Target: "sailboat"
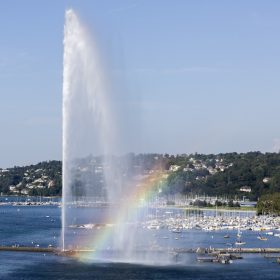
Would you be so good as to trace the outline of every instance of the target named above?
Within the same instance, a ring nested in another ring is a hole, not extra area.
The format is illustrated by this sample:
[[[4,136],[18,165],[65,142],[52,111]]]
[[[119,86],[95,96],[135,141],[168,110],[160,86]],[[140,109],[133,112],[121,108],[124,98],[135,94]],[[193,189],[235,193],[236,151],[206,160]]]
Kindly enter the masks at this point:
[[[239,246],[244,245],[247,243],[241,240],[242,232],[240,230],[240,226],[238,229],[237,238],[237,242],[236,240],[235,245]]]
[[[235,243],[235,245],[239,246],[244,245],[247,243],[245,242],[240,239],[238,239]]]
[[[268,239],[266,237],[259,235],[257,238],[262,241],[266,241]]]

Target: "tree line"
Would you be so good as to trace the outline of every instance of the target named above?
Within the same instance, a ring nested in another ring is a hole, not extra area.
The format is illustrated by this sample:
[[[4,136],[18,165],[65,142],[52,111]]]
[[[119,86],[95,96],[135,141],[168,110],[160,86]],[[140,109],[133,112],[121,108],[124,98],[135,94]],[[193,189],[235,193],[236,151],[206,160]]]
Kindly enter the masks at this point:
[[[250,152],[246,153],[202,154],[182,154],[178,155],[160,154],[135,154],[131,153],[124,156],[125,160],[118,157],[113,158],[119,166],[123,162],[125,162],[122,172],[128,174],[135,174],[140,173],[145,174],[154,169],[160,169],[168,175],[162,186],[162,194],[186,194],[220,196],[226,196],[233,199],[237,197],[241,198],[244,196],[252,200],[258,200],[261,196],[276,193],[280,193],[280,153],[273,153]],[[21,183],[20,188],[24,188],[30,181],[35,180],[41,176],[47,176],[53,182],[51,187],[41,188],[33,188],[30,192],[31,195],[61,195],[62,189],[62,165],[61,161],[48,161],[29,166],[21,167],[16,166],[7,170],[0,170],[0,192],[3,194],[11,194],[10,186],[17,186]],[[245,193],[240,191],[241,186],[250,186],[251,192]],[[177,166],[176,171],[171,171],[172,166]]]

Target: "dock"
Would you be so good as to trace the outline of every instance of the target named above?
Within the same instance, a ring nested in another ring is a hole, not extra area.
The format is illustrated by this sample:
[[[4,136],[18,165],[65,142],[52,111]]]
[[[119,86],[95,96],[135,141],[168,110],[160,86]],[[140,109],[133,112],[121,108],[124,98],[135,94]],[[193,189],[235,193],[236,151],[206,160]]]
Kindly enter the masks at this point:
[[[280,253],[280,248],[206,248],[204,249],[208,252],[206,253],[218,253],[216,252],[223,253],[268,253],[266,254]],[[183,253],[181,254],[188,253],[197,253],[197,249],[185,248],[178,248],[172,250],[177,253]]]
[[[43,253],[57,253],[58,251],[58,249],[57,248],[49,247],[36,247],[18,246],[0,246],[0,251],[9,251],[26,252]]]
[[[39,253],[52,253],[65,256],[70,256],[81,253],[88,252],[94,252],[94,249],[83,249],[69,250],[63,251],[59,248],[53,247],[38,247],[16,246],[0,246],[0,251],[26,252]],[[235,253],[242,254],[240,253],[249,254],[253,253],[268,254],[275,254],[280,253],[280,248],[206,248],[207,253],[219,253],[224,254],[229,253]],[[197,249],[187,248],[174,248],[168,251],[180,254],[197,253]],[[138,250],[141,252],[147,251],[157,253],[163,253],[169,250],[160,249],[144,250]]]
[[[267,254],[280,253],[280,248],[213,248],[212,251],[217,251],[223,253],[258,253]]]

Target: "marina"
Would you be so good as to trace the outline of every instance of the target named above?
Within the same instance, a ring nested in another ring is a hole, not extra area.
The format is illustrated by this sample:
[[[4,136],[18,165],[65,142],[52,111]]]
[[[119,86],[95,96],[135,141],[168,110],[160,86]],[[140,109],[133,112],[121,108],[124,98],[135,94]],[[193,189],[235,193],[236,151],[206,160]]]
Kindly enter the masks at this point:
[[[252,266],[262,268],[264,265],[273,271],[279,271],[278,261],[280,254],[280,244],[277,220],[273,217],[258,217],[251,213],[232,211],[234,212],[218,212],[217,219],[219,223],[212,225],[214,230],[208,230],[216,215],[215,211],[186,210],[175,208],[150,208],[145,212],[139,212],[142,216],[140,224],[136,224],[131,221],[130,228],[132,232],[135,227],[146,242],[139,243],[135,253],[141,256],[148,254],[154,256],[153,265],[160,265],[158,258],[168,255],[172,265],[180,266],[188,269],[192,267],[203,267],[211,270],[211,267],[221,270],[224,268],[238,270],[242,267],[248,269]],[[60,208],[56,206],[39,206],[17,207],[10,205],[2,205],[0,209],[2,216],[2,225],[0,233],[0,254],[2,263],[8,265],[11,261],[20,267],[24,259],[44,264],[41,270],[49,263],[71,263],[71,267],[84,264],[79,262],[80,256],[87,255],[92,256],[97,253],[93,244],[89,248],[87,241],[83,247],[61,251],[61,231]],[[78,234],[82,236],[91,236],[103,230],[108,225],[96,222],[69,228],[74,237]],[[247,243],[242,246],[235,246],[239,226],[242,239]],[[108,251],[99,253],[105,257],[109,254],[122,255],[122,252],[110,252],[108,247]],[[97,218],[103,209],[93,208],[92,212]],[[89,208],[78,208],[79,213],[82,217]],[[104,259],[105,264],[111,267],[115,263]],[[256,231],[245,229],[247,224],[251,228],[253,224]],[[266,242],[256,238],[260,235],[267,238]],[[112,229],[116,225],[112,223],[108,228]],[[233,229],[226,228],[233,225]],[[49,271],[52,273],[52,266]],[[135,262],[132,258],[131,263]],[[150,238],[145,240],[146,236]]]
[[[252,231],[261,233],[267,236],[271,236],[280,237],[280,217],[268,216],[269,215],[257,216],[255,212],[239,211],[222,211],[214,213],[212,211],[192,209],[185,210],[171,209],[157,209],[150,209],[147,215],[148,219],[142,222],[141,226],[150,230],[153,230],[162,228],[166,228],[175,233],[179,233],[184,230],[193,229],[210,232],[219,231],[237,231],[237,237],[241,237],[243,231]],[[227,233],[223,238],[228,238],[231,236]],[[264,236],[261,240],[265,240]]]

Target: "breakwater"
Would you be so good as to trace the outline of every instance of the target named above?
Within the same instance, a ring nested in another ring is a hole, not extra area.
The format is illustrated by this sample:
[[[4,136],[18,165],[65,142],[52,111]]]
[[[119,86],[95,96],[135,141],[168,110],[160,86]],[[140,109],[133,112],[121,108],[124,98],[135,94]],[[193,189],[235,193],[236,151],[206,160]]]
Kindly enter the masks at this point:
[[[280,248],[207,248],[203,249],[205,253],[250,253],[256,253],[269,254],[280,253]],[[202,249],[200,248],[196,249],[186,248],[180,248],[178,249],[174,249],[173,251],[177,253],[196,253]]]
[[[50,247],[36,247],[18,246],[0,246],[0,251],[11,251],[26,252],[43,253],[56,253],[60,250],[59,249]]]
[[[280,253],[280,248],[216,248],[212,250],[215,251],[217,251],[223,253],[266,253],[264,254],[271,253]]]
[[[59,255],[68,256],[74,255],[78,253],[86,252],[91,251],[95,251],[93,250],[81,249],[75,250],[71,250],[63,251],[58,248],[50,247],[38,247],[16,246],[0,246],[0,251],[7,251],[22,252],[45,253],[54,253]],[[205,250],[209,253],[213,253],[217,252],[222,253],[262,253],[269,254],[280,253],[280,248],[206,248]],[[175,248],[170,250],[170,252],[181,253],[181,254],[188,253],[196,253],[198,249],[196,248]],[[155,252],[162,252],[164,251],[159,249],[157,250],[150,250],[148,251]]]

